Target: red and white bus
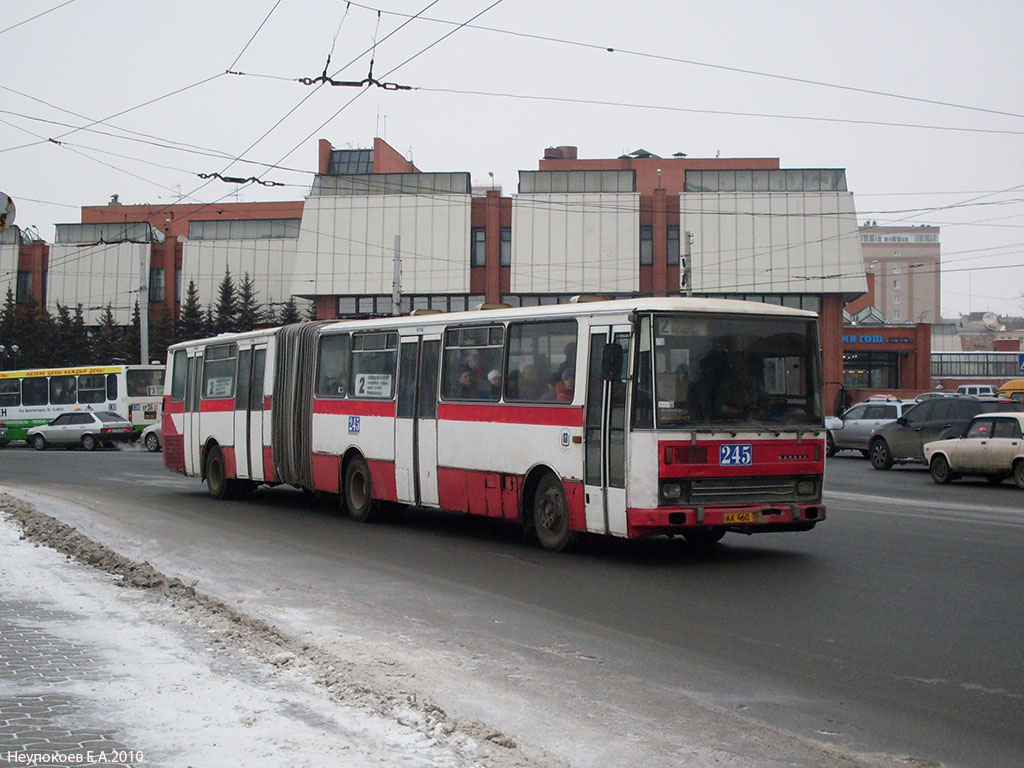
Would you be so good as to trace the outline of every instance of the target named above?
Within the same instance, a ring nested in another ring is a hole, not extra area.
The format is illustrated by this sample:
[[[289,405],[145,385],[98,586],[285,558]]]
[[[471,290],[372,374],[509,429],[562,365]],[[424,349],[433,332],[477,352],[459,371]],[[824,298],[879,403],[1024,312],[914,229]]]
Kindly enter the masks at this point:
[[[822,496],[825,439],[816,315],[768,304],[697,298],[640,298],[350,321],[323,321],[181,343],[169,349],[163,413],[164,458],[168,469],[203,478],[215,498],[243,497],[259,484],[285,484],[338,495],[352,518],[368,522],[389,502],[518,520],[547,550],[562,550],[582,533],[629,537],[678,534],[698,543],[716,542],[727,532],[808,531],[826,517]]]

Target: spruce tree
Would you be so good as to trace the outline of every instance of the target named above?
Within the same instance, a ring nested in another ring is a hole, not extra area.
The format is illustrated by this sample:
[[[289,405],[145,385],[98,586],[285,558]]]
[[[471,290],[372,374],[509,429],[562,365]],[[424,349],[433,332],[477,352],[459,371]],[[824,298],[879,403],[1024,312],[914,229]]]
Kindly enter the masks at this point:
[[[230,273],[230,269],[226,268],[224,277],[218,286],[218,296],[214,318],[215,323],[214,328],[215,333],[233,332],[237,330],[237,326],[239,310],[238,299],[234,283]]]
[[[309,321],[315,321],[318,319],[317,312],[317,306],[315,301],[311,301],[306,308],[305,315],[305,319]]]
[[[290,296],[287,301],[282,304],[278,321],[279,325],[287,325],[297,323],[302,319],[297,306],[294,296]]]
[[[252,331],[263,324],[263,312],[257,302],[254,282],[247,271],[239,285],[238,293],[236,329],[240,331]]]
[[[127,362],[123,342],[123,329],[117,325],[112,310],[112,305],[108,303],[101,314],[98,331],[93,339],[92,350],[92,356],[96,365],[107,365],[118,363]]]
[[[173,318],[166,304],[161,303],[160,314],[150,325],[150,360],[157,360],[163,362],[166,358],[168,347],[174,343],[174,335],[175,331]]]
[[[207,335],[203,311],[198,298],[198,290],[194,281],[190,280],[177,324],[175,341],[179,342],[198,339]]]
[[[140,363],[145,364],[150,361],[147,359],[143,359],[141,353],[141,315],[139,302],[136,300],[133,311],[131,324],[123,329],[124,335],[123,347],[127,363]]]

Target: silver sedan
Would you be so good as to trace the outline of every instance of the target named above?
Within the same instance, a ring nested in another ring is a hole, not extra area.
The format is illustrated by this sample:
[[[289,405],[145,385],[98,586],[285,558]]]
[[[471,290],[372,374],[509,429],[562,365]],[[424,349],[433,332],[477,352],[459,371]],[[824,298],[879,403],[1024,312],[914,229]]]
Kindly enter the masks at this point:
[[[106,446],[116,442],[124,442],[133,440],[137,437],[134,428],[128,420],[112,412],[100,411],[98,412],[74,412],[61,414],[48,424],[27,430],[26,441],[39,450],[45,450],[49,445],[80,446],[86,450],[94,450],[100,445]]]

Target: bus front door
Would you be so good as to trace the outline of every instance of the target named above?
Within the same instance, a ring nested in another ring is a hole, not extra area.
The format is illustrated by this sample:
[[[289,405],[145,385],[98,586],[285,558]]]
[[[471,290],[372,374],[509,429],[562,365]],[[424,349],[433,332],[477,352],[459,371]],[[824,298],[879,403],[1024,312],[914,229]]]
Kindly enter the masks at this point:
[[[627,382],[625,377],[630,369],[629,356],[631,329],[629,325],[591,326],[587,384],[587,400],[585,416],[585,506],[587,530],[596,533],[626,535],[626,461],[627,411],[626,404]],[[623,350],[622,377],[608,381],[603,378],[602,365],[605,345],[611,343],[618,344]]]
[[[191,476],[201,475],[203,469],[200,454],[201,446],[200,419],[201,387],[203,358],[201,354],[190,350],[187,359],[185,397],[183,423],[182,427],[185,465],[185,474]]]
[[[440,349],[440,335],[404,337],[400,346],[398,391],[395,425],[395,465],[396,487],[398,501],[409,504],[435,506],[439,503],[437,476],[437,383]]]

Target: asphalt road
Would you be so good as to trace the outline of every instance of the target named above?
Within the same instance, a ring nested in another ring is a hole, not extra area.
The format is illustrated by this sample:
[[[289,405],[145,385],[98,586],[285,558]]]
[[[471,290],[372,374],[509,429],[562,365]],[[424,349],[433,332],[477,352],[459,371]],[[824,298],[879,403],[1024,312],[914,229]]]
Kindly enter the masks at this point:
[[[1024,755],[1024,685],[1022,565],[1024,561],[1024,490],[977,481],[936,487],[922,466],[877,472],[855,453],[829,459],[825,491],[830,518],[808,534],[729,535],[711,552],[696,551],[678,540],[592,541],[580,552],[554,556],[522,542],[514,528],[492,521],[420,512],[383,525],[360,526],[290,489],[260,490],[250,502],[212,502],[198,482],[164,472],[158,456],[133,451],[95,453],[0,449],[0,485],[59,496],[82,506],[68,521],[128,555],[189,578],[280,623],[306,627],[313,642],[341,642],[343,633],[386,643],[389,651],[425,660],[418,680],[441,690],[447,702],[485,720],[489,715],[577,764],[686,765],[677,734],[696,729],[741,757],[755,754],[766,732],[896,764],[905,759],[955,766],[1019,766]],[[766,764],[816,764],[804,747],[790,744],[765,753]],[[621,755],[598,745],[597,735],[612,732],[628,743]],[[453,682],[453,668],[475,682]],[[489,708],[479,702],[502,691]]]

